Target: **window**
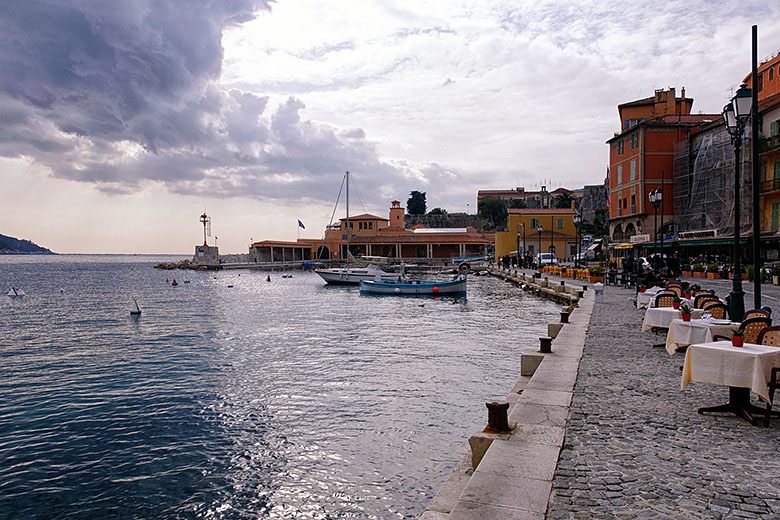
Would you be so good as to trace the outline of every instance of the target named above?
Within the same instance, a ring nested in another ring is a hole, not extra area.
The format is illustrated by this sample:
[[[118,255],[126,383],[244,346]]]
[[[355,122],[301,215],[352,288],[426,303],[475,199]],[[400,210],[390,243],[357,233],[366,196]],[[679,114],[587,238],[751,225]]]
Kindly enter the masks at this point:
[[[776,120],[777,121],[772,121],[770,124],[770,137],[774,137],[778,135],[778,130],[780,130],[780,121]]]
[[[773,177],[775,179],[780,179],[780,160],[776,160],[774,164],[774,168]]]
[[[777,202],[772,204],[771,215],[771,229],[776,230],[780,229],[780,203]]]
[[[627,209],[627,198],[624,197],[623,200],[623,209]]]
[[[371,221],[369,222],[368,223],[368,229],[373,229],[373,222]]]
[[[623,139],[620,139],[617,143],[617,155],[619,156],[623,154]]]
[[[563,229],[564,225],[563,223],[563,219],[562,218],[558,218],[557,221],[557,229]]]
[[[771,67],[769,69],[769,79],[770,81],[774,79],[774,69],[775,68]]]
[[[622,165],[618,165],[617,170],[617,185],[621,185],[622,181]]]
[[[630,163],[630,180],[635,182],[636,178],[636,159],[632,159]]]
[[[354,228],[354,223],[355,222],[351,221],[349,223],[349,228],[352,229]]]
[[[631,213],[634,214],[636,213],[636,195],[632,194],[631,197]]]
[[[634,132],[630,137],[630,146],[632,150],[637,148],[638,144],[638,133]]]
[[[534,218],[531,218],[529,228],[533,229],[537,228],[539,224],[538,219]]]
[[[359,230],[362,230],[363,228],[364,223],[362,222],[363,221],[359,222]]]
[[[763,73],[759,73],[758,76],[758,92],[762,92],[763,90],[764,84],[763,77]]]

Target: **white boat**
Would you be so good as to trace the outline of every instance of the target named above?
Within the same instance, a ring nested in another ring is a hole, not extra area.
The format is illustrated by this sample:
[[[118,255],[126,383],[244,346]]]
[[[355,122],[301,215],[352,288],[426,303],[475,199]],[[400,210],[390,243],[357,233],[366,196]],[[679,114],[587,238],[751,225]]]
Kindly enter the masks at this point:
[[[399,281],[402,277],[398,274],[388,273],[373,265],[369,265],[363,266],[351,266],[339,268],[331,268],[315,269],[315,272],[329,284],[356,285],[365,280],[376,280],[378,276],[380,280],[391,281]]]
[[[136,316],[140,316],[142,311],[141,310],[136,299],[134,298],[133,298],[135,306],[135,309],[131,309],[130,311],[130,315]]]
[[[25,292],[21,289],[19,289],[12,287],[7,294],[8,296],[13,297],[20,297],[25,295]]]

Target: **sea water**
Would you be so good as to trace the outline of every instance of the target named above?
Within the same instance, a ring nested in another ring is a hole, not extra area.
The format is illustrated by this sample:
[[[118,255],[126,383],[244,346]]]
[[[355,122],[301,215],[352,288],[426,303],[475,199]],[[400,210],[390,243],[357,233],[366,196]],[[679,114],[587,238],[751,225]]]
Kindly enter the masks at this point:
[[[357,287],[328,287],[316,274],[300,271],[161,271],[152,266],[171,257],[67,256],[0,256],[0,518],[271,518],[276,519],[417,518],[458,461],[468,452],[467,436],[486,425],[486,401],[503,400],[518,376],[520,349],[537,345],[549,321],[557,321],[559,306],[526,294],[510,284],[488,277],[469,277],[467,299],[360,296]],[[4,296],[12,286],[26,291],[20,299]],[[134,297],[143,311],[139,317],[130,316]]]

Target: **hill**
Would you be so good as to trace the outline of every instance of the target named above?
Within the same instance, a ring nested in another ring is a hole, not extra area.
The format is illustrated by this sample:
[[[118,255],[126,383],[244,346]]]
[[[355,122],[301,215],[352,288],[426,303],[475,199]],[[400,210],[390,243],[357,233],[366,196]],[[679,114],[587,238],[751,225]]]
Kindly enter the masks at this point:
[[[46,248],[39,246],[31,241],[24,239],[18,239],[0,234],[0,254],[54,254],[53,252]]]

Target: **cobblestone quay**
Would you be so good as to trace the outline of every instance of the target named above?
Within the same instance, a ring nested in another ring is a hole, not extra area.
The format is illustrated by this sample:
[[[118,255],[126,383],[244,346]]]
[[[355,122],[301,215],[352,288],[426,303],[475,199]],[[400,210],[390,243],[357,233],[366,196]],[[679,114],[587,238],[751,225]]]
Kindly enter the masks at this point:
[[[728,387],[694,382],[680,390],[683,351],[671,358],[663,348],[652,348],[653,343],[662,343],[665,336],[640,332],[643,313],[633,306],[634,290],[605,286],[605,303],[596,304],[587,336],[570,413],[570,418],[554,481],[547,517],[555,519],[632,518],[729,519],[733,518],[780,519],[780,419],[774,418],[769,427],[755,426],[733,415],[717,414],[698,415],[697,408],[727,402]],[[763,406],[753,394],[754,403]]]

